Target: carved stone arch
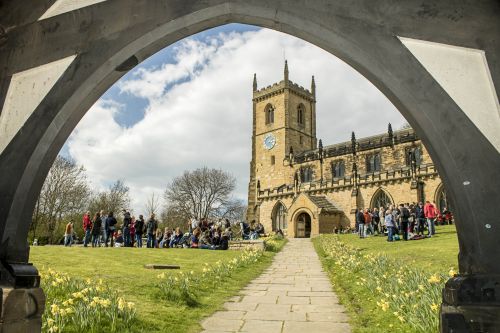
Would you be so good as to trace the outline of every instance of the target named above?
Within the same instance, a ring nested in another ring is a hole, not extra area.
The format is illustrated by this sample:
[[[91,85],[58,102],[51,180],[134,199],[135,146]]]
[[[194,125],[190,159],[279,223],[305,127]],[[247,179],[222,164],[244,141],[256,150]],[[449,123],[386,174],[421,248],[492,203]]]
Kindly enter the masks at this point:
[[[393,204],[394,206],[395,202],[392,196],[387,189],[383,188],[384,187],[379,187],[375,192],[372,197],[370,201],[370,208],[378,208],[382,206],[386,209],[388,207],[387,203]],[[382,205],[380,204],[384,202],[383,198],[384,196],[388,199],[384,201],[386,202],[386,203]]]

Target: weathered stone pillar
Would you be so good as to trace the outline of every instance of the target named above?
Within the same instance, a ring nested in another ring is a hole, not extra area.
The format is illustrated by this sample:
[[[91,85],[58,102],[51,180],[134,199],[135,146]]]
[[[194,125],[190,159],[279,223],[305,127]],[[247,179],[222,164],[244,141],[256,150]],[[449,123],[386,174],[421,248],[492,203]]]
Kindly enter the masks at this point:
[[[42,290],[39,286],[40,278],[37,270],[32,264],[12,264],[4,263],[0,265],[0,295],[1,299],[0,308],[0,333],[36,333],[41,332],[42,320],[41,318],[45,308],[45,296]]]

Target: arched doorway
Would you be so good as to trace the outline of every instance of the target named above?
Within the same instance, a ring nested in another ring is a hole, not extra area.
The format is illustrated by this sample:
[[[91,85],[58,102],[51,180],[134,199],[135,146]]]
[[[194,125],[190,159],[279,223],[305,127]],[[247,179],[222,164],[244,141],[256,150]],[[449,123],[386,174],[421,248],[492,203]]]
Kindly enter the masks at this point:
[[[286,207],[280,202],[278,202],[275,206],[273,210],[272,219],[272,230],[274,231],[287,229],[287,220]]]
[[[370,206],[370,208],[378,208],[382,207],[387,208],[391,205],[395,204],[394,203],[392,199],[386,191],[382,189],[378,189],[372,198]]]
[[[304,212],[298,215],[296,222],[296,237],[299,238],[309,238],[311,234],[311,218],[309,214]]]

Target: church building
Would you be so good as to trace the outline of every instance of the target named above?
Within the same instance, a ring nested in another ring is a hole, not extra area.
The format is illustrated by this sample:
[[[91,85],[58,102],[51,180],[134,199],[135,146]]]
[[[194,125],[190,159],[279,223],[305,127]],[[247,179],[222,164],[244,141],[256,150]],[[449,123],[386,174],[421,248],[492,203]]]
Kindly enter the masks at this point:
[[[253,85],[253,118],[252,155],[248,193],[247,222],[261,221],[267,231],[281,229],[290,237],[309,237],[355,226],[355,208],[387,207],[391,204],[408,203],[428,200],[435,203],[440,210],[447,206],[446,197],[440,177],[425,147],[412,129],[393,131],[389,123],[387,133],[357,139],[354,132],[348,141],[325,146],[316,136],[316,88],[313,76],[310,90],[290,81],[288,65],[285,61],[284,80],[259,90],[255,75]]]

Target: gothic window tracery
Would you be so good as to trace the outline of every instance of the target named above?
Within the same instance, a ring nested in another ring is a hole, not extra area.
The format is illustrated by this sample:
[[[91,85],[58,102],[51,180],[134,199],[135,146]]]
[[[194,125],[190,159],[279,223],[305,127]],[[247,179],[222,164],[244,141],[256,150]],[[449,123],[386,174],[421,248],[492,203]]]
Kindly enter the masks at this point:
[[[346,176],[345,175],[345,164],[343,160],[341,160],[339,161],[333,162],[331,166],[332,173],[332,177],[334,178],[338,178]]]
[[[313,179],[313,171],[311,167],[302,167],[299,172],[300,174],[300,181],[303,183],[307,182],[311,182]]]
[[[416,166],[420,166],[422,162],[422,151],[420,147],[410,147],[405,149],[405,161],[407,166],[411,166],[412,164],[412,160],[414,160]]]
[[[381,170],[381,157],[380,153],[373,153],[375,154],[370,154],[366,156],[366,169],[367,173],[373,172],[377,172]]]
[[[371,208],[377,208],[382,207],[387,208],[391,205],[393,204],[392,200],[389,196],[384,190],[380,189],[373,195],[372,201]]]
[[[272,225],[273,231],[275,231],[279,229],[282,230],[287,228],[286,209],[284,205],[280,202],[278,202],[274,209],[272,220],[273,220],[273,224]]]

